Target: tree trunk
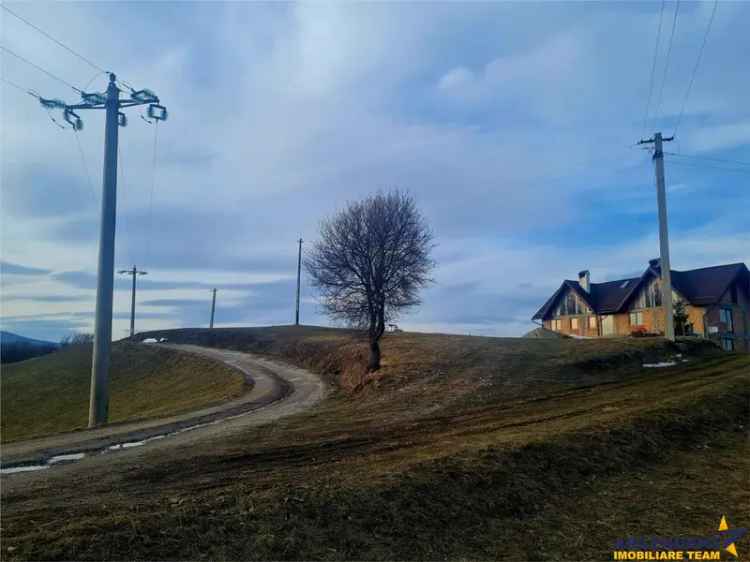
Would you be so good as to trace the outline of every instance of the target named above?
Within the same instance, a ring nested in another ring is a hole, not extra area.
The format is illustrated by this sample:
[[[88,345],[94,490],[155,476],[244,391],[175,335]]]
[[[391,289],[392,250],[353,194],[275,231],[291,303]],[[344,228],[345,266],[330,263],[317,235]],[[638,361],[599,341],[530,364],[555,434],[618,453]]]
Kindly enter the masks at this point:
[[[380,364],[381,354],[378,339],[370,339],[370,353],[368,365],[368,372],[374,372],[380,369]]]

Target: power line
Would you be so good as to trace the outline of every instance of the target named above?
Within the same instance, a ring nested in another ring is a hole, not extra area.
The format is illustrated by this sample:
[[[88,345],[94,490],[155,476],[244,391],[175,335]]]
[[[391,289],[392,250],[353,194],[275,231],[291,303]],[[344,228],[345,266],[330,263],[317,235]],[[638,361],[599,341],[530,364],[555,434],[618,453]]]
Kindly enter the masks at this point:
[[[34,91],[30,89],[25,88],[13,82],[2,77],[0,77],[0,81],[1,81],[19,90],[20,91],[38,99],[40,96]]]
[[[147,264],[150,263],[151,255],[151,244],[153,221],[153,203],[156,180],[157,160],[158,134],[158,119],[154,123],[154,137],[153,144],[152,167],[152,180],[150,190],[149,201],[148,224],[146,247]]]
[[[126,184],[124,161],[122,155],[121,143],[118,142],[118,172],[120,177],[118,185],[118,194],[121,198],[120,211],[119,219],[116,226],[121,232],[122,236],[125,240],[125,244],[128,248],[128,262],[134,263],[133,256],[132,243],[129,245],[130,237],[128,234],[128,222],[126,218],[126,213],[124,212],[127,207],[126,202],[130,199],[128,190]]]
[[[77,88],[70,83],[38,65],[34,63],[4,46],[0,44],[0,49],[12,55],[22,61],[25,62],[31,66],[47,75],[55,80],[60,82],[69,87],[78,93],[84,93],[78,88]]]
[[[679,153],[665,152],[667,154],[678,157],[698,160],[702,160],[720,163],[732,164],[750,167],[750,162],[746,162],[735,160],[714,158],[712,157],[706,157]]]
[[[95,79],[102,75],[106,75],[108,73],[105,71],[100,71],[93,75],[91,79],[86,83],[85,90],[88,91],[90,86],[94,81]]]
[[[89,188],[93,196],[95,202],[98,204],[99,200],[90,174],[89,169],[83,148],[79,138],[77,129],[73,129],[74,135],[83,167],[85,172]]]
[[[671,164],[682,166],[701,168],[707,168],[724,171],[741,173],[750,175],[750,169],[746,168],[734,168],[721,166],[717,166],[698,162],[694,162],[676,161],[672,160]]]
[[[653,58],[652,66],[649,85],[649,93],[647,101],[646,110],[644,116],[643,130],[647,133],[647,125],[654,85],[654,81],[659,49],[662,28],[665,0],[662,0],[661,5],[657,35]]]
[[[680,124],[683,117],[687,101],[690,95],[697,73],[714,20],[718,5],[718,0],[714,0],[714,3],[710,18],[708,23],[694,68],[683,100],[681,109],[675,126],[673,135],[676,135]]]
[[[31,22],[27,20],[13,11],[4,4],[0,4],[0,7],[24,23],[37,31],[61,47],[88,64],[95,69],[101,72],[105,73],[108,72],[86,57],[77,52]]]
[[[663,97],[664,88],[667,80],[674,37],[677,25],[677,22],[680,4],[680,0],[676,0],[674,15],[668,46],[662,81],[655,115],[657,119],[659,118]]]

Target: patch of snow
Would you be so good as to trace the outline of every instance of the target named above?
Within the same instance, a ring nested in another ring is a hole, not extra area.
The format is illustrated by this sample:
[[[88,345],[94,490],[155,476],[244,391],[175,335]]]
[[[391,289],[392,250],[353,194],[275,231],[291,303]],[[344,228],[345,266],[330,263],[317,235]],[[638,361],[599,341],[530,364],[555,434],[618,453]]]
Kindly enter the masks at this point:
[[[663,362],[648,364],[644,363],[643,366],[645,368],[658,368],[671,367],[676,365],[677,363],[673,361],[668,361],[670,362]]]
[[[168,339],[164,337],[163,337],[159,339],[159,343],[163,343],[168,341]]]
[[[49,464],[54,464],[62,462],[68,462],[80,460],[84,458],[86,454],[82,452],[78,453],[62,454],[51,457],[47,462]]]
[[[50,465],[26,465],[24,466],[18,466],[0,469],[0,474],[8,474],[24,472],[41,470],[48,469]]]
[[[147,338],[143,340],[142,339],[141,343],[148,344],[158,343],[158,340],[154,338]]]

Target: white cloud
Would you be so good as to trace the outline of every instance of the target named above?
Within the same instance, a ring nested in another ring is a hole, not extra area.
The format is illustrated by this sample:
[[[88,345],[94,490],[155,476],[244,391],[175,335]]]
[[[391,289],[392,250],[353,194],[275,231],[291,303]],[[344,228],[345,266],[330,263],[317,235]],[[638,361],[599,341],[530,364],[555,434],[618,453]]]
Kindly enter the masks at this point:
[[[695,129],[687,134],[687,137],[684,143],[686,150],[694,152],[705,152],[736,148],[736,147],[750,145],[750,120],[737,122],[714,126]]]
[[[217,283],[232,277],[270,281],[294,273],[297,237],[314,240],[318,221],[345,202],[381,188],[399,186],[413,190],[440,239],[439,280],[444,286],[475,283],[477,301],[492,292],[518,297],[521,278],[545,289],[584,266],[614,275],[641,266],[659,247],[651,240],[591,250],[589,239],[558,245],[553,232],[547,242],[510,243],[545,228],[583,224],[594,215],[584,204],[604,191],[631,192],[635,168],[650,182],[648,159],[626,147],[637,139],[646,96],[648,68],[659,7],[606,4],[561,5],[294,4],[156,4],[146,15],[145,4],[18,4],[16,10],[139,87],[153,87],[170,109],[170,119],[159,128],[159,159],[152,222],[149,226],[153,130],[131,112],[131,126],[121,131],[122,171],[118,205],[118,267],[136,263],[168,281],[201,276]],[[72,135],[56,129],[30,96],[2,86],[3,258],[21,264],[51,269],[95,272],[98,208],[89,191]],[[683,128],[694,150],[712,150],[746,141],[747,110],[740,98],[750,85],[742,55],[749,39],[737,33],[742,7],[721,5],[703,68],[688,105]],[[91,79],[90,69],[18,22],[5,17],[6,44],[79,85]],[[705,7],[685,7],[664,104],[664,115],[673,115],[695,56],[694,39],[705,24]],[[100,189],[103,116],[88,113],[81,138],[95,188]],[[4,56],[3,76],[57,97],[72,93],[24,64]],[[727,235],[705,232],[719,241],[705,259],[718,262],[744,253]],[[428,301],[423,311],[433,326],[474,326],[456,316],[450,323],[441,319],[441,303]],[[285,318],[284,309],[247,314],[248,323]],[[637,207],[641,200],[612,200],[600,212]],[[204,293],[163,290],[159,298],[198,299]],[[39,288],[37,294],[74,292],[57,283]],[[693,250],[679,259],[687,265],[704,259]],[[73,313],[86,312],[86,304],[57,304]],[[127,293],[118,293],[117,311],[128,311]],[[143,319],[153,328],[183,319]],[[673,229],[675,244],[684,244],[685,226]],[[701,178],[684,177],[675,183],[699,187]],[[35,313],[47,306],[25,302],[22,312]],[[470,245],[477,251],[454,258]],[[128,324],[118,318],[116,332]]]

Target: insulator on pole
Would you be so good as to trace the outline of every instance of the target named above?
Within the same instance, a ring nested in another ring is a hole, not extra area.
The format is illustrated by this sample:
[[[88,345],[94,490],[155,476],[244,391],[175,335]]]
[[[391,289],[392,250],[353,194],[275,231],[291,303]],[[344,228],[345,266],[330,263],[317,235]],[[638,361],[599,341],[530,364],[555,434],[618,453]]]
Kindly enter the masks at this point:
[[[88,104],[95,105],[106,104],[106,95],[99,93],[90,93],[82,92],[81,97],[84,102]]]
[[[122,127],[126,127],[128,122],[127,117],[124,113],[120,112],[118,112],[118,125]]]
[[[137,90],[138,91],[133,90],[131,93],[131,98],[136,101],[143,103],[158,103],[159,99],[153,91],[147,89]]]
[[[57,99],[48,99],[39,97],[39,101],[42,106],[49,109],[63,109],[67,107],[67,105],[64,101]]]
[[[79,116],[74,112],[70,109],[66,108],[63,113],[65,121],[71,125],[74,130],[79,131],[83,129],[83,122]]]
[[[168,113],[166,107],[156,104],[149,105],[147,113],[150,118],[163,121],[167,120]]]

